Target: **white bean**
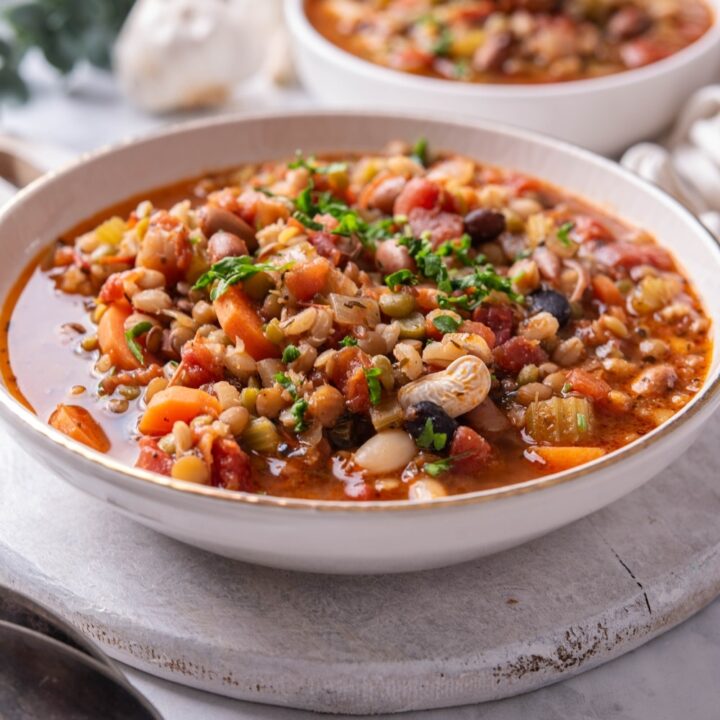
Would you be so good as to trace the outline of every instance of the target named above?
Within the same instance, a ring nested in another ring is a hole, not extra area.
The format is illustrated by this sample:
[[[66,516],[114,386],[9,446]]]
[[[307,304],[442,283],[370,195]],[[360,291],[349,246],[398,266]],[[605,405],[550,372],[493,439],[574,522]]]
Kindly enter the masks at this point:
[[[360,447],[354,454],[355,463],[373,474],[377,474],[396,471],[406,466],[415,456],[417,452],[415,443],[407,433],[399,429],[382,431],[373,436]]]

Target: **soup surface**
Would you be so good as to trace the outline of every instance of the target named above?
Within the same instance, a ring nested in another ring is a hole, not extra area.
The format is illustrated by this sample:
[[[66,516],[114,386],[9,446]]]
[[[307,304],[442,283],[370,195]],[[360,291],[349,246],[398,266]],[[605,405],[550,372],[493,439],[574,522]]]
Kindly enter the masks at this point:
[[[375,154],[270,162],[186,182],[133,199],[72,230],[26,270],[5,305],[1,346],[4,379],[15,395],[56,428],[85,444],[151,471],[202,484],[271,495],[331,499],[421,499],[506,485],[589,462],[642,436],[672,416],[701,388],[709,360],[709,319],[670,254],[642,232],[541,181],[457,155],[432,155],[422,139],[412,147],[400,141]]]
[[[331,42],[349,52],[379,65],[410,73],[459,81],[493,83],[537,83],[575,80],[606,75],[644,66],[678,52],[702,36],[712,24],[712,11],[702,0],[440,0],[306,0],[306,12],[313,26]]]

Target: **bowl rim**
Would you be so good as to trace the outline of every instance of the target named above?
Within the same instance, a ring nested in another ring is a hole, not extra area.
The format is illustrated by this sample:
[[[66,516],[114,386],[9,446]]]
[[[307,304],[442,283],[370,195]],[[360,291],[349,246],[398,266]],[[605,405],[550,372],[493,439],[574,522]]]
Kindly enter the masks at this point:
[[[720,399],[720,362],[716,368],[709,371],[700,390],[689,403],[664,423],[632,443],[579,467],[500,487],[420,501],[396,500],[322,500],[263,495],[195,484],[140,469],[98,452],[74,440],[48,425],[12,395],[4,384],[0,382],[0,410],[33,431],[39,442],[62,447],[80,462],[87,461],[101,470],[119,474],[125,481],[140,482],[147,491],[151,485],[160,492],[171,491],[185,497],[192,496],[250,506],[348,513],[388,511],[416,511],[439,507],[457,507],[493,501],[537,491],[583,478],[617,464],[646,450],[657,442],[667,437]],[[158,142],[170,137],[199,132],[210,132],[218,126],[243,124],[249,122],[275,122],[305,120],[309,118],[335,119],[364,117],[375,121],[407,120],[500,134],[568,155],[621,177],[681,215],[705,241],[720,266],[720,243],[700,221],[677,200],[654,185],[614,162],[587,150],[542,134],[505,124],[483,120],[442,118],[439,114],[416,112],[380,112],[356,110],[298,110],[232,114],[177,123],[84,153],[63,168],[50,171],[21,190],[0,209],[0,230],[7,217],[28,198],[43,193],[48,185],[59,182],[88,164],[121,154],[130,148]],[[708,310],[713,325],[720,323],[720,311],[716,317]],[[707,310],[705,297],[700,298]]]
[[[657,78],[677,70],[699,58],[720,44],[720,0],[703,0],[710,8],[713,22],[705,33],[691,44],[667,57],[642,67],[623,71],[604,76],[560,82],[536,83],[474,83],[421,76],[386,67],[361,58],[339,47],[326,38],[312,25],[305,11],[306,0],[284,0],[285,14],[289,30],[304,46],[321,55],[323,59],[347,72],[362,74],[374,81],[401,86],[405,89],[418,92],[433,92],[449,96],[461,95],[480,100],[503,99],[519,99],[538,100],[546,98],[555,98],[614,90]]]

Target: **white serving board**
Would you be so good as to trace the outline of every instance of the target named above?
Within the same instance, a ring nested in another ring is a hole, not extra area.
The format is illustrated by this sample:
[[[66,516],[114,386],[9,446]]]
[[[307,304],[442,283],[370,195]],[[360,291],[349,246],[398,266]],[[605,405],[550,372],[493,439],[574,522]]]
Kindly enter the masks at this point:
[[[716,451],[720,422],[718,415],[691,451],[650,484],[607,509],[530,544],[496,556],[438,571],[383,577],[333,577],[276,571],[227,560],[178,543],[139,526],[64,484],[6,442],[0,445],[0,462],[5,469],[0,486],[0,580],[48,604],[100,644],[108,654],[135,667],[180,683],[251,701],[338,713],[377,713],[450,706],[502,698],[553,683],[621,655],[687,618],[720,594],[720,463]]]

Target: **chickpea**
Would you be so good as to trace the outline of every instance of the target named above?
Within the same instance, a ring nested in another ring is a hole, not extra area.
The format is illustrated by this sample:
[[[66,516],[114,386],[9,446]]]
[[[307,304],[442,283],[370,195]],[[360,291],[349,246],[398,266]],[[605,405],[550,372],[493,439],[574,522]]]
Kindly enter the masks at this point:
[[[275,386],[261,390],[256,397],[256,410],[258,415],[273,419],[277,417],[287,404],[283,397],[284,388],[276,384]]]
[[[323,427],[332,427],[343,413],[345,409],[345,401],[341,392],[332,386],[328,385],[323,385],[313,392],[308,401],[308,411],[311,416],[318,420]]]

